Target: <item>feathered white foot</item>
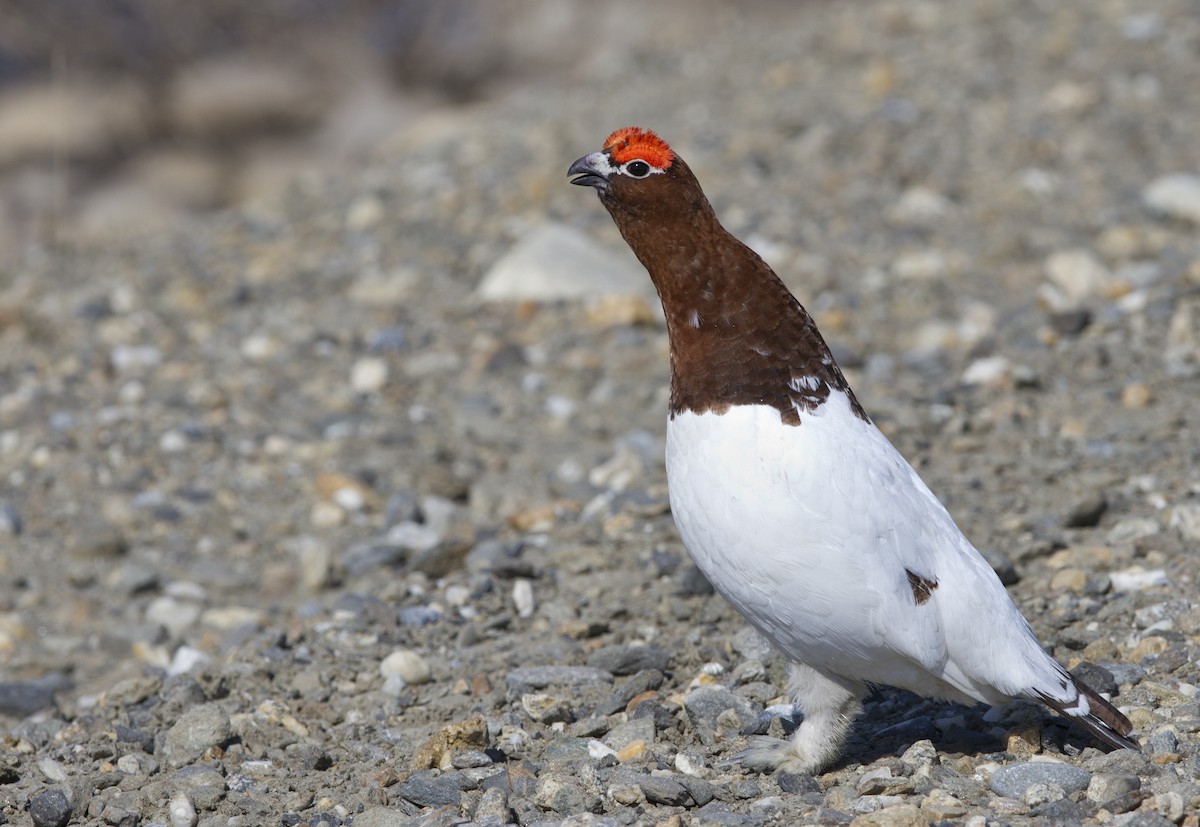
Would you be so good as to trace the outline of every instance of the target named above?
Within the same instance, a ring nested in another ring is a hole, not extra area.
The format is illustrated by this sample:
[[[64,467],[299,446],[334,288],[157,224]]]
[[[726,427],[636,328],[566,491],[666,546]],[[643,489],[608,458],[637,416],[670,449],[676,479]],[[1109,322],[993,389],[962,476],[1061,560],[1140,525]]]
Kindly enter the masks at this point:
[[[735,756],[733,760],[754,771],[765,773],[781,770],[796,774],[810,774],[829,766],[840,756],[850,725],[861,709],[861,700],[866,691],[862,683],[825,675],[803,664],[792,664],[789,687],[793,698],[804,714],[804,719],[789,741],[764,737],[755,738],[747,749]]]

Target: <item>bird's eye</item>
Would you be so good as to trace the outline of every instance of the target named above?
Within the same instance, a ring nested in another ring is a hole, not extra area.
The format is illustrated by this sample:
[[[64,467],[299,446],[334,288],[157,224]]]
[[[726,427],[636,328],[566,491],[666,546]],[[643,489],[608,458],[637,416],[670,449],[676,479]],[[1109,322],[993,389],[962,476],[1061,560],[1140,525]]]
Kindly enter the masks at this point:
[[[651,168],[649,164],[642,160],[635,160],[628,163],[625,167],[625,172],[631,176],[637,178],[643,178],[650,174]]]

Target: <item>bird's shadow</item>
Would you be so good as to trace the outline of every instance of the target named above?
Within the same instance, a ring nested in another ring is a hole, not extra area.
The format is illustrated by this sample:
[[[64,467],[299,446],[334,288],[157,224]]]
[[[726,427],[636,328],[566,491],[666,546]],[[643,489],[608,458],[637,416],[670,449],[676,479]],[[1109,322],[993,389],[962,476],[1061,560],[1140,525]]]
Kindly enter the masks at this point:
[[[987,706],[971,706],[927,699],[908,691],[889,687],[876,687],[864,702],[862,714],[852,724],[840,761],[830,769],[838,770],[855,764],[868,765],[882,758],[900,755],[919,740],[930,740],[940,754],[972,756],[1004,755],[1007,751],[1006,733],[997,731],[1003,726],[986,720]],[[1087,741],[1086,737],[1072,730],[1065,721],[1048,713],[1040,716],[1040,734],[1043,747],[1055,746],[1062,752],[1079,752],[1072,742]],[[1037,705],[1030,702],[1031,709],[1037,710]]]

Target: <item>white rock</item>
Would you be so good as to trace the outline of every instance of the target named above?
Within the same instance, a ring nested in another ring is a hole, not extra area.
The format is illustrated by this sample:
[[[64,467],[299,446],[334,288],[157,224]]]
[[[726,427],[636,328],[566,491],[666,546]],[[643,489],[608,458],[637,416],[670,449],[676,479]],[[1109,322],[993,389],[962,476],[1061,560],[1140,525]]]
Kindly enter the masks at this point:
[[[388,542],[410,551],[418,553],[427,551],[435,547],[442,539],[441,534],[435,529],[427,525],[409,521],[396,524],[388,531],[386,538]]]
[[[520,618],[528,618],[532,616],[535,608],[535,602],[533,589],[531,581],[525,578],[518,578],[514,580],[512,591],[512,599]]]
[[[178,648],[175,652],[166,670],[169,675],[180,675],[197,669],[209,663],[210,659],[208,655],[197,649],[186,645]]]
[[[1200,503],[1186,503],[1175,506],[1172,510],[1169,525],[1178,529],[1185,540],[1196,542],[1200,542]]]
[[[1164,569],[1158,569],[1146,570],[1139,566],[1134,566],[1121,571],[1111,572],[1110,577],[1112,588],[1116,591],[1142,591],[1156,586],[1167,585],[1168,581]]]
[[[631,254],[623,249],[611,249],[598,244],[574,228],[560,224],[550,223],[530,232],[493,266],[479,285],[476,295],[486,301],[557,301],[615,295],[652,295],[652,286],[644,271]]]
[[[188,629],[194,625],[201,615],[201,608],[198,604],[188,601],[182,601],[170,596],[165,595],[153,599],[147,607],[145,617],[147,622],[164,627],[171,638],[179,638]]]
[[[48,780],[54,783],[65,783],[68,779],[67,772],[60,762],[50,757],[44,757],[38,761],[38,767],[46,778]]]
[[[117,345],[113,349],[110,355],[110,361],[115,371],[119,373],[142,370],[154,367],[161,363],[161,353],[158,348],[153,346]]]
[[[382,389],[388,380],[389,370],[387,362],[383,359],[375,357],[365,357],[355,362],[351,371],[351,386],[356,393],[374,393]]]
[[[1050,283],[1061,291],[1070,305],[1076,305],[1101,293],[1111,278],[1110,272],[1096,257],[1086,250],[1073,249],[1055,252],[1048,257],[1044,266],[1045,274]]]
[[[617,752],[609,746],[598,740],[590,740],[588,743],[588,752],[590,757],[594,760],[599,760],[607,756],[616,756]]]
[[[168,811],[172,827],[194,827],[198,822],[198,817],[195,808],[186,794],[181,792],[176,794],[169,800]]]
[[[932,224],[947,214],[953,206],[941,193],[924,186],[914,186],[906,190],[888,210],[886,216],[889,221],[895,224],[907,226],[922,226]]]
[[[1174,173],[1157,178],[1143,190],[1143,199],[1149,207],[1168,216],[1200,225],[1200,176],[1184,173]]]
[[[993,356],[976,359],[964,372],[961,378],[962,382],[968,385],[991,385],[1001,382],[1010,374],[1011,366],[1008,360],[1001,356]]]
[[[382,660],[379,667],[382,675],[386,678],[396,675],[403,679],[408,685],[418,685],[428,682],[432,676],[432,670],[427,661],[417,652],[407,649],[399,649],[394,651]]]
[[[942,251],[935,249],[929,249],[902,253],[898,255],[892,266],[893,273],[899,278],[913,280],[932,280],[943,277],[947,274],[949,267],[946,255]]]

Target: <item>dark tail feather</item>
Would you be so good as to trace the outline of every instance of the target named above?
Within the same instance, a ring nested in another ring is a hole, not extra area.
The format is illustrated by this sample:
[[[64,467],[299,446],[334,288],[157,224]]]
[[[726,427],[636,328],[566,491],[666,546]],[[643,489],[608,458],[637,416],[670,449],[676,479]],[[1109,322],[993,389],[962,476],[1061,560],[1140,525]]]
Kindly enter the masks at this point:
[[[1131,749],[1140,752],[1140,745],[1128,736],[1133,730],[1131,722],[1116,708],[1079,679],[1066,675],[1082,698],[1086,698],[1089,709],[1085,714],[1080,707],[1079,700],[1064,703],[1036,690],[1030,692],[1031,696],[1062,714],[1072,721],[1078,723],[1102,741],[1117,749]]]

